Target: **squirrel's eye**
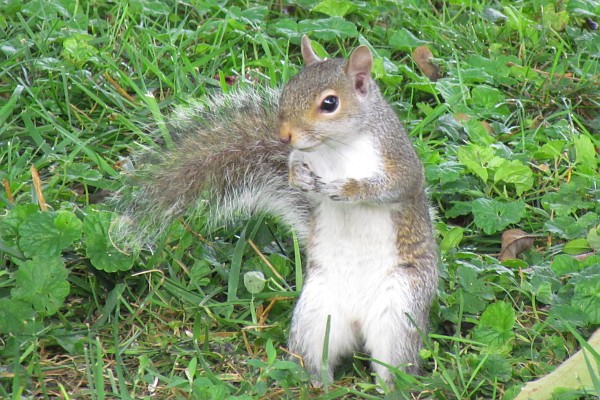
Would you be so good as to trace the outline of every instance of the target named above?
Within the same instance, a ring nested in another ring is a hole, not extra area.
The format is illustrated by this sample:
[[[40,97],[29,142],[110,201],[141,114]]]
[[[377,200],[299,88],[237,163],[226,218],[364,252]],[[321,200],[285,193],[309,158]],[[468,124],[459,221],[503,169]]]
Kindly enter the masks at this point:
[[[324,98],[320,106],[320,110],[327,113],[331,113],[335,111],[338,107],[339,103],[339,100],[337,96],[336,96],[331,95]]]

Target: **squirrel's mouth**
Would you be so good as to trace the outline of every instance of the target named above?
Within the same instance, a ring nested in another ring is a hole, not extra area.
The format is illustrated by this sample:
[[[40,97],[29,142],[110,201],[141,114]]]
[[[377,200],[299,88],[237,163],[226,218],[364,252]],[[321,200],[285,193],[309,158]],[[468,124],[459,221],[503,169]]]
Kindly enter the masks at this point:
[[[298,136],[291,144],[294,149],[305,152],[310,152],[320,147],[323,143],[319,140],[312,138],[308,138],[305,136]]]

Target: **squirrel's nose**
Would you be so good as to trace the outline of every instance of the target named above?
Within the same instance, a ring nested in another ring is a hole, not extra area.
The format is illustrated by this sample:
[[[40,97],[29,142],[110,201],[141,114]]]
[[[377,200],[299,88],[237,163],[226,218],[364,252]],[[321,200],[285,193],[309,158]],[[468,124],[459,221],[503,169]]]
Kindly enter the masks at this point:
[[[285,144],[287,144],[291,143],[292,139],[292,130],[289,123],[285,122],[281,124],[278,136],[280,141]]]

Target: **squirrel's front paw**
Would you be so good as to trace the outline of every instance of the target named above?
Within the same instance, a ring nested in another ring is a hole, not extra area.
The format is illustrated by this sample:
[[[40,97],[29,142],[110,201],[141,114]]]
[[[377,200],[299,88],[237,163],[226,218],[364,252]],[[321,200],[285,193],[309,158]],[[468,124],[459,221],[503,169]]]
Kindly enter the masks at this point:
[[[318,181],[316,185],[317,186],[315,191],[329,198],[334,201],[343,201],[347,200],[347,196],[343,192],[342,187],[343,189],[343,182],[339,181],[333,181],[329,183],[325,183],[320,181]]]
[[[297,163],[290,166],[289,177],[289,184],[290,186],[306,192],[317,192],[317,187],[320,181],[320,177],[319,177],[311,171],[307,164],[301,164]]]

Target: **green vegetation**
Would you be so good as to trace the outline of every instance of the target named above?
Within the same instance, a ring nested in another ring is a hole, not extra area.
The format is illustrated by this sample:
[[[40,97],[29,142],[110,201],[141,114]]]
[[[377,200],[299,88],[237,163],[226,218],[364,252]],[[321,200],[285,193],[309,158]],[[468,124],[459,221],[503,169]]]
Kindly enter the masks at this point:
[[[486,1],[482,0],[435,2],[422,0],[358,2],[335,0],[286,2],[109,0],[4,0],[0,2],[0,179],[4,184],[0,198],[0,398],[226,398],[393,398],[513,399],[523,384],[551,371],[582,344],[600,323],[600,187],[598,153],[600,146],[600,6],[593,0]],[[407,127],[424,162],[433,204],[437,207],[442,279],[432,316],[432,329],[423,355],[426,373],[415,377],[397,373],[397,393],[374,384],[361,354],[348,362],[330,388],[312,389],[305,371],[286,357],[285,344],[292,308],[301,283],[301,257],[291,235],[274,221],[260,217],[209,232],[200,214],[173,224],[154,249],[130,255],[113,246],[109,234],[113,210],[100,200],[120,187],[119,173],[127,170],[129,152],[154,142],[150,130],[163,137],[162,124],[172,108],[194,98],[240,85],[279,86],[299,69],[299,39],[306,32],[321,55],[345,56],[358,44],[369,44],[376,54],[375,75]],[[435,83],[422,72],[413,51],[421,45],[430,49],[441,76]],[[513,227],[523,230],[506,236],[520,257],[498,261],[502,232]],[[598,377],[591,388],[556,395],[563,399],[589,398],[600,393]]]

